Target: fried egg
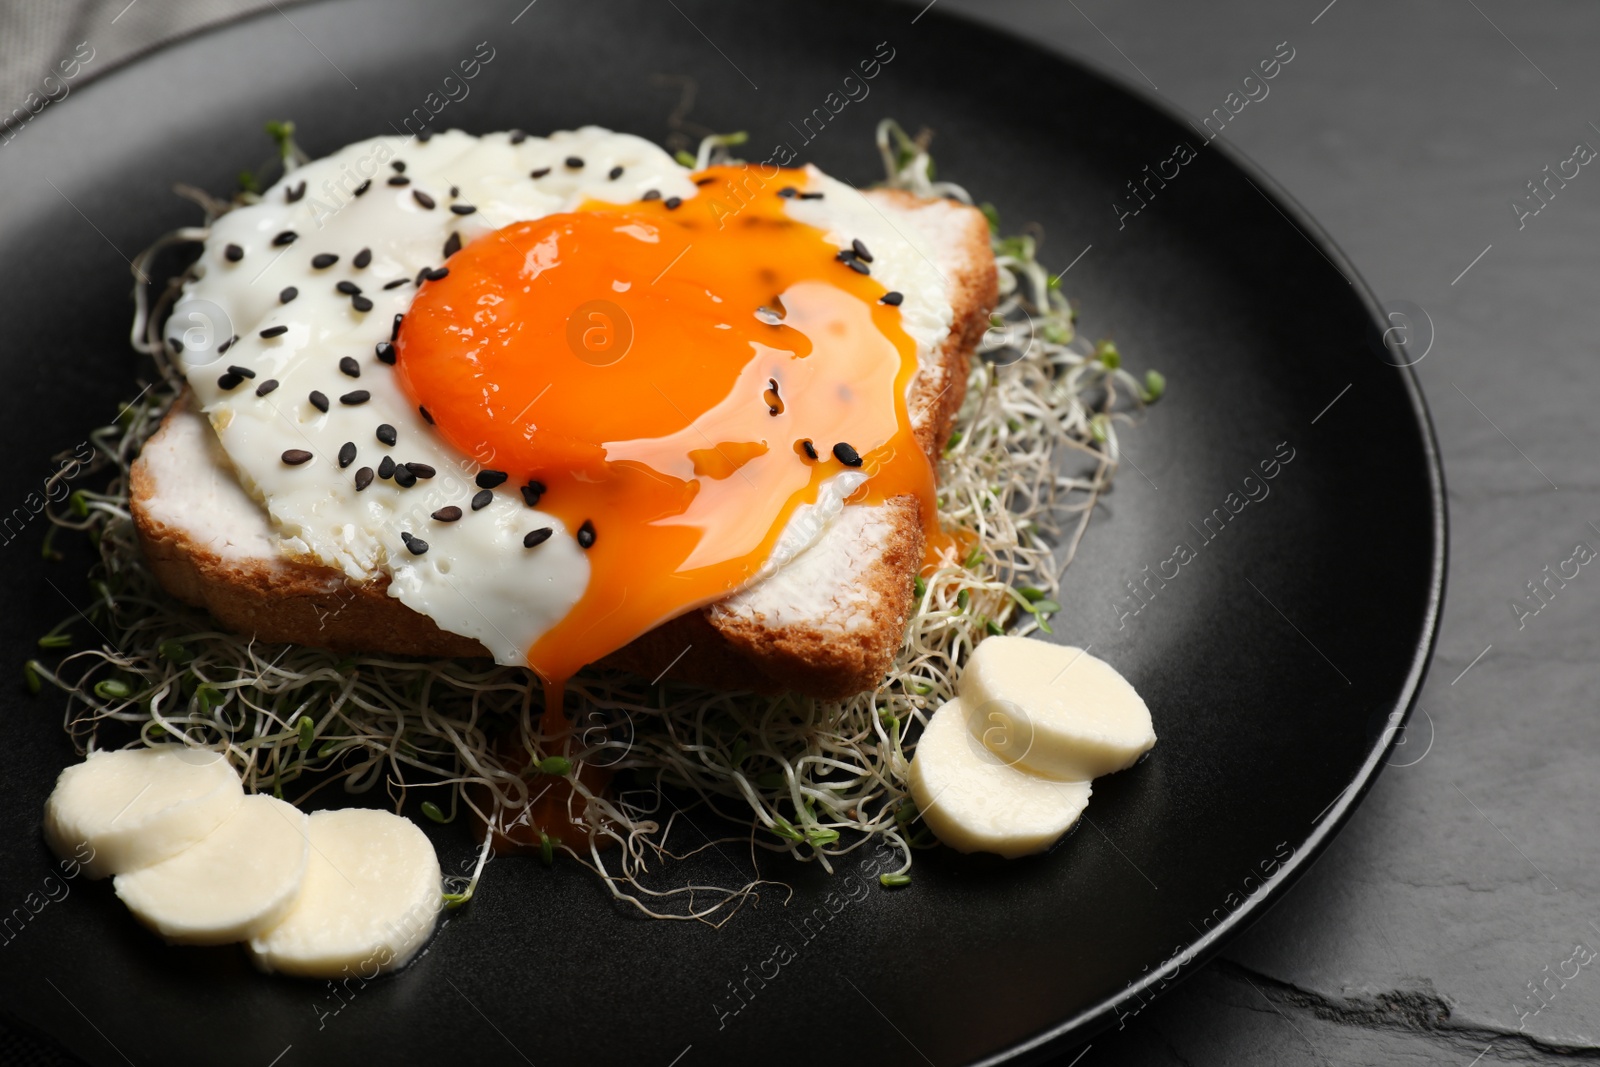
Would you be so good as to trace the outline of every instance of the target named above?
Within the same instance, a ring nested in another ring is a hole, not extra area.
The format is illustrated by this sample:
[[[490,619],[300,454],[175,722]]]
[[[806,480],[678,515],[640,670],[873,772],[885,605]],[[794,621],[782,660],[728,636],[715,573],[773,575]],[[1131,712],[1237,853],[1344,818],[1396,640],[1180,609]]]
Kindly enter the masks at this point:
[[[856,189],[812,169],[736,166],[691,170],[641,138],[591,127],[542,138],[513,133],[370,139],[293,170],[254,202],[216,219],[167,330],[189,383],[244,489],[264,506],[286,554],[340,569],[354,581],[387,578],[389,593],[449,631],[479,640],[499,663],[525,665],[556,682],[681,612],[724,598],[784,566],[818,538],[844,505],[916,493],[933,522],[933,468],[912,433],[906,405],[913,378],[950,330],[953,310],[925,237],[900,231]]]

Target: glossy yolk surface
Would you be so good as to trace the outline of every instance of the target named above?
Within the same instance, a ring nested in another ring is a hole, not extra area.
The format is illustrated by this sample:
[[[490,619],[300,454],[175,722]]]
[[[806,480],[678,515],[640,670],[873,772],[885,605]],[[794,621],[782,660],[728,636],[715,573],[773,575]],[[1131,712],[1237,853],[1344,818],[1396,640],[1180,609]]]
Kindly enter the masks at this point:
[[[592,527],[589,583],[577,606],[529,650],[529,661],[547,685],[546,723],[559,714],[559,685],[576,671],[677,614],[726,597],[756,576],[796,507],[815,500],[822,481],[850,469],[832,453],[836,442],[855,448],[868,480],[850,502],[875,502],[910,493],[921,499],[924,524],[937,529],[933,470],[911,429],[905,397],[917,368],[916,345],[901,327],[900,309],[880,303],[886,287],[843,262],[822,231],[789,218],[779,189],[807,185],[804,172],[787,171],[739,203],[718,192],[735,175],[714,168],[696,175],[707,187],[675,209],[660,200],[621,205],[590,202],[577,211],[511,225],[472,243],[450,258],[448,277],[423,284],[397,335],[397,368],[404,386],[452,444],[484,466],[510,475],[500,493],[541,482],[540,510],[558,515],[572,535]]]

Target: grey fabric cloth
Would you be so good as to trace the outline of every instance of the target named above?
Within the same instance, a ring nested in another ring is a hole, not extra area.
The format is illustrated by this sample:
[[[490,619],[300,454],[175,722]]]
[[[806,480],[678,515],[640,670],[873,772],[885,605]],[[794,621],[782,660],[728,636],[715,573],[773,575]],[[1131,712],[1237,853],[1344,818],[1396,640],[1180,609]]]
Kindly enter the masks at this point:
[[[30,93],[37,99],[71,92],[71,79],[61,83],[62,63],[90,53],[93,59],[81,64],[76,78],[95,75],[172,37],[272,5],[264,0],[11,0],[0,0],[0,123],[26,121],[13,115],[17,108],[27,109]]]

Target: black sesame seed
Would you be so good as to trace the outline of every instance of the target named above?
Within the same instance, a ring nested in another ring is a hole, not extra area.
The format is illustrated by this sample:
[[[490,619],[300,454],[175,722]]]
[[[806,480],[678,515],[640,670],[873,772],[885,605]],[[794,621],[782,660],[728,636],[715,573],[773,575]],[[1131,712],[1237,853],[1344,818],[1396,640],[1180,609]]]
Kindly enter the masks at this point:
[[[374,305],[371,299],[363,295],[357,295],[352,297],[352,306],[354,310],[361,313],[365,313],[371,311]]]
[[[184,352],[184,345],[180,338],[176,337],[170,337],[166,340],[169,346],[175,354]]]
[[[420,556],[428,551],[429,547],[427,542],[419,538],[412,536],[403,534],[405,541],[404,543],[411,554]]]
[[[817,460],[819,457],[813,442],[809,439],[803,439],[800,444],[807,457],[812,460]]]
[[[374,478],[374,472],[372,468],[364,466],[357,471],[354,477],[354,482],[357,493],[361,491],[370,485]]]
[[[280,336],[288,332],[289,328],[287,325],[278,325],[262,329],[259,333],[260,337],[269,339]]]
[[[471,507],[473,511],[481,510],[492,502],[493,498],[493,493],[489,490],[485,489],[480,491],[473,496],[471,503]]]
[[[387,185],[399,187],[409,185],[410,179],[402,175],[397,175],[387,178]]]
[[[402,488],[409,488],[414,486],[417,481],[417,476],[404,466],[397,465],[394,469],[392,476],[395,483]]]
[[[526,548],[533,548],[547,541],[553,534],[553,528],[545,527],[530,531],[523,539],[523,543]]]
[[[231,372],[227,372],[218,377],[217,383],[219,388],[225,391],[230,391],[242,384],[243,379],[238,375]]]
[[[787,186],[782,188],[778,191],[777,195],[783,198],[796,198],[799,194],[799,190],[791,186]]]
[[[396,341],[398,333],[404,317],[402,313],[396,313],[393,320],[390,342]]]
[[[436,268],[425,268],[422,272],[422,276],[425,280],[432,281],[438,281],[448,276],[449,272],[449,268],[445,267],[438,267]]]
[[[362,248],[352,259],[352,265],[358,269],[364,269],[370,264],[372,257],[372,253],[370,248]]]
[[[431,210],[436,207],[436,202],[430,195],[417,189],[413,189],[412,196],[416,203],[425,209]]]
[[[424,128],[416,134],[416,139],[420,142],[424,144],[430,141],[433,135],[433,131],[428,128]]]
[[[412,474],[421,479],[430,479],[436,476],[436,469],[430,465],[419,462],[409,462],[404,465]]]
[[[694,180],[694,185],[702,187],[714,183],[717,179],[711,176],[706,176]]]
[[[285,198],[286,202],[291,203],[296,202],[303,198],[307,189],[306,181],[302,181],[294,186],[287,187],[285,191]]]
[[[217,351],[219,355],[224,353],[239,339],[237,335],[233,335],[227,340],[223,342],[218,347]],[[173,339],[176,346],[181,350],[181,343]]]
[[[547,167],[543,167],[534,170],[530,172],[530,177],[534,179],[542,178],[550,173],[551,168]]]
[[[508,477],[506,472],[495,470],[485,469],[479,471],[475,477],[475,484],[481,489],[492,489],[504,483]]]
[[[320,411],[326,413],[329,409],[329,401],[325,394],[319,391],[314,390],[309,393],[309,402]]]
[[[396,468],[396,465],[392,457],[386,455],[381,459],[377,471],[378,478],[388,479],[392,477]]]
[[[225,247],[224,254],[225,259],[230,262],[237,262],[243,259],[244,253],[244,249],[237,244],[230,243]]]
[[[682,198],[675,196],[667,198],[663,202],[664,206],[670,210],[676,210],[682,203]]]
[[[340,280],[336,285],[336,291],[349,296],[360,295],[362,291],[357,284],[348,280]]]
[[[534,480],[521,487],[521,493],[526,505],[531,508],[538,506],[541,498],[546,491],[546,486],[540,481]]]
[[[419,405],[419,412],[423,419],[430,425],[434,425],[434,419],[426,407]]]
[[[869,266],[864,262],[857,258],[853,254],[847,257],[841,255],[841,260],[849,267],[853,270],[863,275],[870,275],[871,271]]]
[[[852,239],[851,246],[855,254],[863,261],[869,263],[873,262],[873,256],[862,241],[859,239]]]
[[[227,367],[227,371],[242,378],[249,379],[254,379],[257,373],[252,369],[237,365],[231,365]]]
[[[359,378],[361,373],[360,364],[354,357],[346,356],[339,359],[339,367],[342,373],[353,378]]]
[[[463,514],[462,510],[456,506],[447,506],[439,509],[432,513],[431,517],[436,521],[443,522],[454,522],[459,520]]]
[[[285,304],[294,300],[298,295],[298,289],[292,285],[281,290],[279,294],[280,303]]]
[[[585,520],[579,529],[576,538],[579,545],[585,549],[592,547],[596,540],[596,532],[591,520]]]
[[[382,363],[389,365],[394,365],[396,361],[396,357],[393,345],[389,342],[379,342],[375,347],[376,358]]]
[[[258,385],[255,392],[258,397],[264,397],[278,388],[280,383],[275,379],[266,379]]]
[[[314,269],[325,269],[332,266],[337,262],[339,257],[335,254],[331,253],[322,253],[312,256],[311,265]]]
[[[339,398],[341,404],[348,406],[353,406],[366,403],[370,398],[370,392],[366,390],[355,390],[342,395]]]
[[[397,431],[391,424],[381,424],[377,427],[376,434],[377,439],[382,443],[389,446],[395,445],[397,441]]]
[[[425,277],[429,268],[425,267],[419,270],[414,280],[414,284],[419,287],[425,279]]]
[[[297,239],[298,235],[293,231],[286,230],[279,233],[274,237],[271,243],[275,247],[282,247],[291,244]]]
[[[311,460],[313,456],[311,452],[300,449],[290,449],[282,452],[281,459],[285,464],[293,466],[301,465]]]
[[[390,163],[391,168],[398,174],[400,173],[404,173],[406,169],[406,163],[402,160],[396,159]]]
[[[889,291],[880,299],[880,303],[891,306],[898,306],[902,304],[904,298],[902,293],[895,291]]]
[[[452,185],[449,190],[449,194],[452,199],[458,198],[460,194],[459,186]]]
[[[354,442],[346,442],[341,448],[338,454],[338,462],[341,469],[346,468],[354,461],[357,455],[357,447]]]
[[[571,169],[581,169],[585,164],[583,158],[575,156],[568,156],[564,161],[565,166]]]
[[[457,215],[465,216],[475,213],[477,209],[474,205],[457,203],[450,206],[451,212]]]
[[[651,189],[642,194],[641,200],[646,201],[652,201],[661,199],[662,194],[659,190]]]
[[[386,283],[383,287],[384,290],[391,290],[407,284],[410,279],[404,278],[399,278]]]
[[[624,168],[621,166],[614,166],[608,173],[608,178],[611,180],[615,180],[621,177],[624,172]]]
[[[833,446],[832,453],[840,462],[849,467],[860,467],[863,461],[858,452],[848,443],[840,442]]]
[[[452,256],[461,249],[462,243],[459,234],[453,231],[443,247],[443,258],[447,259]]]
[[[529,135],[520,130],[513,130],[509,132],[509,141],[512,145],[523,143]]]
[[[353,191],[353,196],[358,197],[362,195],[370,189],[371,185],[371,179],[366,179]]]
[[[807,200],[819,200],[824,198],[824,194],[820,192],[806,192],[800,194],[800,199]]]

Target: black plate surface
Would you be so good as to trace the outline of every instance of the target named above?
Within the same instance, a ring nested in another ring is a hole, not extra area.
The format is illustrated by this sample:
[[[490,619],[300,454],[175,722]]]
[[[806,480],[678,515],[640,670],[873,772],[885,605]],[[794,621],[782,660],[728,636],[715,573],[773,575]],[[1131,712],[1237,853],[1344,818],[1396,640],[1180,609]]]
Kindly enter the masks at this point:
[[[1086,822],[1049,856],[1011,863],[927,853],[910,888],[823,899],[831,882],[813,868],[768,870],[795,883],[793,899],[772,892],[724,928],[644,921],[613,903],[585,872],[517,858],[492,863],[481,898],[447,924],[426,956],[399,977],[343,989],[255,975],[238,951],[167,949],[133,923],[104,884],[55,883],[38,831],[42,803],[58,770],[72,759],[56,697],[9,693],[0,762],[0,981],[6,1010],[96,1063],[588,1063],[951,1064],[1043,1056],[1139,1010],[1152,985],[1184,976],[1305,868],[1363,793],[1422,680],[1440,602],[1445,548],[1442,480],[1424,408],[1412,376],[1382,355],[1377,307],[1342,255],[1267,178],[1163,107],[1076,65],[934,11],[855,4],[658,2],[435,5],[418,0],[360,0],[290,8],[194,38],[75,89],[0,150],[0,301],[5,317],[5,418],[0,421],[0,501],[12,516],[4,536],[0,648],[10,665],[34,654],[33,640],[89,597],[77,567],[39,564],[43,522],[25,510],[53,464],[132,392],[127,255],[195,213],[169,191],[178,180],[220,192],[267,155],[262,121],[291,116],[314,156],[397,125],[485,42],[494,56],[435,122],[476,131],[603,124],[664,141],[686,77],[698,87],[689,122],[713,130],[749,129],[755,149],[789,141],[805,159],[861,184],[879,177],[871,130],[882,115],[936,130],[939,171],[995,203],[1010,226],[1037,220],[1056,270],[1079,258],[1065,279],[1090,337],[1113,335],[1132,366],[1164,370],[1170,395],[1124,437],[1129,461],[1067,579],[1057,634],[1115,663],[1149,700],[1162,742],[1145,764],[1099,783]],[[798,129],[864,59],[894,51],[877,77],[808,141]],[[1197,153],[1133,216],[1128,192],[1183,142]],[[464,829],[431,827],[448,870],[472,852]],[[712,856],[671,876],[732,881],[731,861]],[[1127,582],[1138,582],[1148,603],[1132,615]]]

